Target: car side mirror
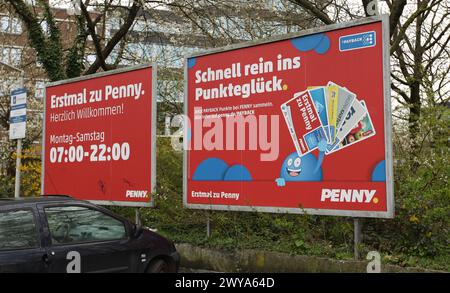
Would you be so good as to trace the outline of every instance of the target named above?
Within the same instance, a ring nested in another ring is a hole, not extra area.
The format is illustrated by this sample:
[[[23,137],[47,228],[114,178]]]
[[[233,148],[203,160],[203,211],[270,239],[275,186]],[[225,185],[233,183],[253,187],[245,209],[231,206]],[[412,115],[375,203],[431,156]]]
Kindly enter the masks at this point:
[[[143,230],[143,226],[139,223],[137,224],[133,224],[133,228],[132,233],[131,232],[133,238],[137,238],[142,234]]]

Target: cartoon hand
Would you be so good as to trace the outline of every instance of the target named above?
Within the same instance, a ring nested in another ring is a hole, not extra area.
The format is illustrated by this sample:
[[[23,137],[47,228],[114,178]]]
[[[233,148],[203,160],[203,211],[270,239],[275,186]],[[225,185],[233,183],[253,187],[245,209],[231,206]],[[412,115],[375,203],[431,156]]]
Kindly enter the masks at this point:
[[[316,167],[313,172],[314,173],[316,173],[320,168],[324,159],[326,148],[327,150],[327,141],[323,139],[318,143],[319,154],[317,163]]]
[[[285,179],[283,178],[278,178],[275,180],[277,184],[277,186],[281,187],[285,186]]]
[[[325,152],[327,148],[327,141],[323,139],[318,143],[318,148],[320,152]]]

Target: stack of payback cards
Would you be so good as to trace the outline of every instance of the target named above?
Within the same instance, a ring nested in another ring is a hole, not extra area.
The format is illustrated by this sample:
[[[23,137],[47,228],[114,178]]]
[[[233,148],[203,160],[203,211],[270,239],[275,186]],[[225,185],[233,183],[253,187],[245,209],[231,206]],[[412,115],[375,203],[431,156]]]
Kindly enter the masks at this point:
[[[301,156],[314,150],[319,147],[319,142],[326,141],[327,146],[325,153],[328,154],[335,152],[353,144],[360,142],[375,135],[375,130],[366,106],[365,102],[357,99],[356,95],[346,88],[338,85],[330,81],[326,86],[318,86],[310,87],[305,91],[296,93],[293,98],[281,105],[281,109],[297,152]]]

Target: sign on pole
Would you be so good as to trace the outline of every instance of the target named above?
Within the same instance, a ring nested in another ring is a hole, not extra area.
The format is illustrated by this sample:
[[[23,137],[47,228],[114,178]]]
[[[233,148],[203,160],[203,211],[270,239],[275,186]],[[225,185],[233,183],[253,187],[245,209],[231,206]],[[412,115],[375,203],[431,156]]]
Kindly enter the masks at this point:
[[[234,45],[189,56],[186,61],[185,76],[185,112],[187,119],[185,130],[184,179],[184,205],[190,208],[220,210],[301,213],[363,217],[394,217],[392,160],[388,17],[382,16],[329,26],[262,41]]]
[[[42,186],[43,194],[67,194],[76,198],[107,205],[146,206],[153,206],[152,193],[155,187],[156,169],[155,151],[156,147],[155,127],[156,111],[156,66],[144,65],[121,69],[49,84],[46,88]]]
[[[26,104],[27,100],[26,93],[26,88],[21,88],[11,91],[11,102],[10,121],[9,138],[12,140],[25,138],[26,130]]]

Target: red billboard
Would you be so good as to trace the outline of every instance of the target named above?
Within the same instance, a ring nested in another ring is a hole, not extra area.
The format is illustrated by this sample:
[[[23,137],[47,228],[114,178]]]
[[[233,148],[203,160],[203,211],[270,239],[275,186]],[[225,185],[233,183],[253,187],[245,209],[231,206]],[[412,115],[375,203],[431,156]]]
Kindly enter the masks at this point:
[[[185,113],[186,117],[184,171],[184,205],[190,208],[224,210],[301,213],[363,217],[394,217],[393,196],[389,64],[389,35],[387,18],[383,16],[320,28],[273,39],[236,45],[192,55],[186,59],[185,78]]]
[[[156,143],[155,130],[156,108],[156,67],[148,65],[143,65],[57,82],[47,85],[45,103],[45,120],[43,141],[42,194],[66,194],[79,199],[91,201],[95,203],[108,205],[153,206],[152,194],[155,184],[155,147]]]

